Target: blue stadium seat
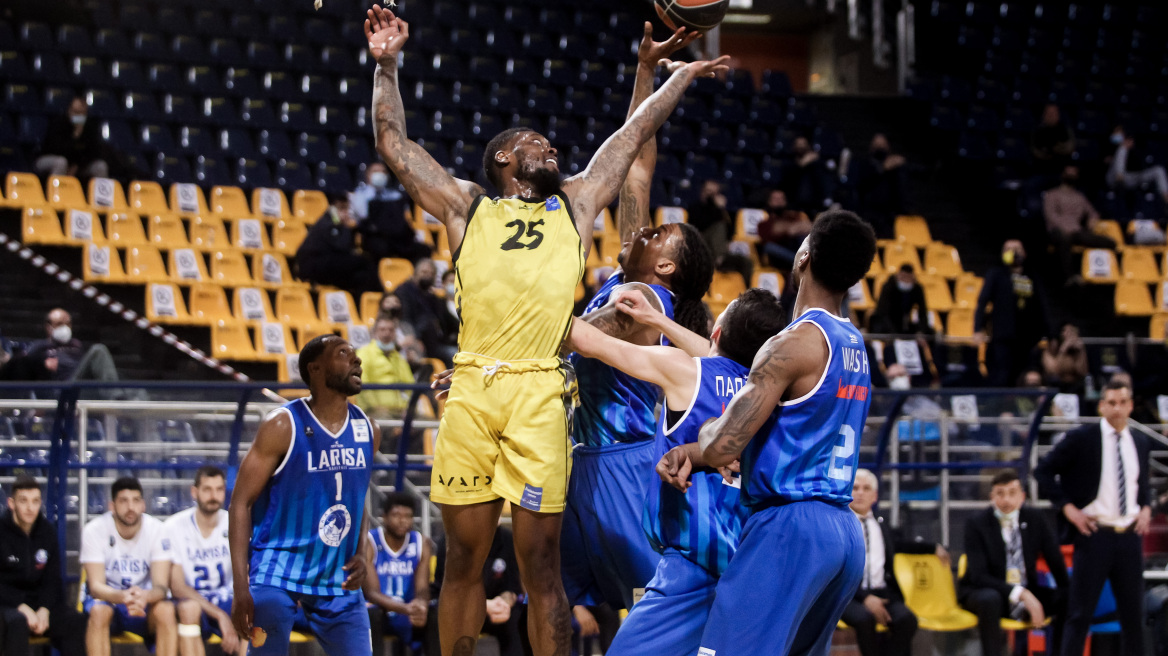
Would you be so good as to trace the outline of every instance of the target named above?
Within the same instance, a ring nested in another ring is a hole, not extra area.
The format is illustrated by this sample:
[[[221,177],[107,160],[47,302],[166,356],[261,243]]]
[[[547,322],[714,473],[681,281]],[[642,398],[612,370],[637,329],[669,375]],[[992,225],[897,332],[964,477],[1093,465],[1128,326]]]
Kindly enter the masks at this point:
[[[7,50],[0,52],[0,79],[11,81],[24,81],[30,79],[31,75],[27,64],[23,55],[15,51]]]
[[[723,176],[726,180],[741,183],[755,183],[759,177],[759,172],[756,164],[753,158],[730,154],[726,156],[723,165]]]
[[[202,42],[198,37],[186,35],[179,35],[174,37],[171,43],[171,53],[170,55],[173,60],[181,63],[192,64],[206,61],[208,57]]]
[[[929,120],[931,126],[939,130],[948,131],[953,131],[960,130],[963,125],[963,120],[957,109],[944,105],[934,105]]]
[[[713,114],[714,119],[726,125],[732,125],[744,123],[748,117],[747,111],[741,100],[734,98],[725,97],[715,100]]]
[[[470,3],[467,13],[470,20],[482,30],[489,30],[498,28],[507,25],[497,4],[482,2]]]
[[[305,104],[296,102],[284,102],[280,104],[277,119],[278,117],[279,124],[290,130],[296,131],[317,129],[319,125],[314,116],[310,108]]]
[[[518,42],[507,28],[497,28],[488,31],[485,40],[485,46],[488,52],[496,56],[509,57],[515,54],[518,50],[519,46]]]
[[[597,57],[606,62],[619,62],[628,60],[635,53],[631,41],[611,33],[601,33],[597,40],[595,51]]]
[[[581,63],[578,78],[581,83],[591,88],[601,90],[614,86],[616,83],[616,77],[611,68],[611,67],[601,62],[592,62],[586,61]]]
[[[562,172],[568,175],[575,175],[585,170],[595,154],[595,150],[590,148],[585,148],[573,147],[571,151],[564,162],[565,157],[561,154],[560,168]]]
[[[110,119],[100,121],[100,133],[102,140],[112,145],[117,148],[124,148],[128,145],[137,143],[134,133],[126,122],[120,120]]]
[[[266,29],[260,17],[255,14],[247,12],[236,12],[231,15],[229,22],[229,28],[230,34],[238,38],[249,39],[254,39],[266,33]]]
[[[199,154],[194,159],[193,181],[205,188],[216,186],[228,186],[232,184],[232,179],[225,166],[219,159],[203,154]]]
[[[94,39],[94,43],[95,51],[103,56],[120,59],[134,57],[134,52],[124,34],[119,29],[103,28],[98,31]]]
[[[124,29],[135,31],[148,31],[154,29],[154,21],[146,7],[141,5],[133,4],[124,4],[119,11],[118,24]]]
[[[198,95],[220,95],[226,91],[217,69],[207,65],[196,65],[189,68],[186,75],[187,88],[189,92]]]
[[[996,141],[995,157],[999,160],[1014,163],[1023,163],[1030,160],[1029,140],[1022,136],[1001,135]]]
[[[495,135],[503,130],[503,123],[496,114],[480,112],[475,112],[472,117],[471,128],[471,133],[481,139],[484,143]]]
[[[431,123],[431,132],[435,137],[449,141],[455,141],[466,138],[469,132],[464,120],[458,112],[446,111],[447,112],[439,111],[434,113]]]
[[[356,137],[343,134],[336,138],[335,147],[336,159],[350,165],[364,164],[371,161],[374,157],[372,148],[366,137]]]
[[[789,77],[785,71],[773,71],[768,69],[763,72],[759,92],[760,97],[772,99],[787,99],[793,97],[794,93],[790,83]]]
[[[319,61],[320,68],[325,71],[336,74],[345,74],[354,73],[360,70],[357,66],[355,61],[348,49],[329,46],[321,49]]]
[[[55,45],[51,29],[47,24],[39,22],[26,22],[21,24],[19,31],[20,47],[26,51],[53,50]]]
[[[232,67],[227,69],[224,81],[224,90],[230,95],[240,97],[252,97],[261,95],[261,84],[251,69],[242,67]]]
[[[296,151],[300,158],[314,163],[331,161],[335,156],[325,135],[313,132],[301,132],[297,138],[297,142]]]
[[[339,43],[339,34],[333,23],[319,18],[310,18],[304,22],[303,31],[303,40],[308,43],[319,45],[324,45]]]
[[[163,113],[168,122],[185,125],[202,120],[201,105],[197,106],[190,97],[176,94],[164,94],[162,105]]]
[[[114,60],[110,64],[109,84],[115,88],[126,90],[140,91],[148,88],[141,66],[138,62],[126,60]]]
[[[559,56],[576,61],[585,60],[589,58],[593,55],[594,49],[585,38],[576,34],[566,34],[561,36],[558,42],[558,48]]]
[[[273,46],[265,42],[250,41],[247,46],[247,57],[250,65],[259,69],[282,69],[284,65],[282,59]]]
[[[480,54],[484,47],[483,33],[479,30],[475,30],[462,28],[455,28],[450,31],[446,41],[447,46],[445,51],[450,52],[466,57],[471,57]]]
[[[299,80],[300,90],[304,97],[314,102],[320,103],[329,102],[334,100],[333,86],[331,79],[321,75],[311,74],[306,74]]]
[[[1000,106],[1008,103],[1010,96],[1010,92],[1005,85],[995,79],[983,76],[978,78],[974,93],[976,101],[983,104]]]
[[[227,126],[236,125],[238,121],[238,114],[235,103],[226,97],[207,97],[202,100],[200,109],[203,122],[213,126]]]
[[[347,167],[324,162],[317,165],[316,186],[324,190],[332,192],[343,192],[351,190],[354,186],[352,177]]]
[[[613,89],[605,91],[601,96],[598,108],[598,114],[614,119],[623,120],[627,114],[628,109],[631,99],[631,94],[621,90]],[[682,115],[675,110],[675,115],[679,120]]]
[[[760,177],[761,181],[770,186],[776,186],[781,182],[785,165],[781,157],[769,155],[764,155],[762,161],[760,169]]]
[[[444,50],[444,45],[447,40],[449,32],[436,25],[424,25],[419,27],[411,38],[411,44],[416,41],[415,48],[416,52],[429,57],[436,53]]]
[[[409,98],[407,105],[429,110],[449,108],[453,105],[447,86],[432,82],[420,81],[410,87],[403,88],[402,96]]]
[[[455,167],[464,172],[472,173],[482,166],[483,147],[479,143],[472,141],[457,141],[451,149],[452,163]],[[549,135],[549,140],[554,138]]]
[[[11,26],[7,21],[0,20],[0,50],[7,50],[17,48],[19,43]]]
[[[602,117],[592,117],[586,120],[585,129],[585,143],[593,147],[597,147],[610,137],[616,129],[617,123]]]
[[[455,107],[466,108],[477,108],[482,107],[488,104],[487,98],[481,87],[474,83],[456,81],[453,86],[451,99]],[[475,75],[472,70],[471,77],[474,79],[484,79]]]
[[[173,4],[170,4],[159,7],[155,16],[155,24],[157,30],[171,35],[184,34],[191,30],[191,19],[184,7],[177,6]],[[134,28],[146,30],[150,28]]]
[[[691,152],[685,157],[684,168],[687,178],[694,181],[702,181],[719,177],[719,167],[716,159],[703,154],[695,153]]]
[[[263,98],[245,98],[240,107],[240,121],[244,126],[255,129],[264,129],[274,127],[277,123],[275,110],[268,100]]]
[[[539,11],[538,20],[541,28],[548,33],[559,34],[564,34],[574,32],[574,26],[572,17],[564,10],[546,8]]]
[[[784,109],[785,103],[781,104],[774,100],[760,97],[756,97],[752,102],[749,112],[749,120],[754,125],[770,127],[779,125],[785,122],[785,113]]]
[[[605,31],[606,25],[602,13],[588,9],[581,9],[574,12],[573,17],[574,31],[579,34],[598,34]]]
[[[514,84],[518,86],[525,86],[542,83],[542,75],[541,71],[537,69],[535,65],[523,58],[512,58],[507,60],[505,67],[505,73],[508,79]]]
[[[159,152],[173,154],[178,152],[169,128],[163,125],[153,124],[144,124],[139,129],[139,143],[143,152],[152,155]]]
[[[686,122],[693,123],[700,123],[708,121],[712,118],[712,112],[707,104],[703,99],[692,96],[684,96],[675,110],[675,116]]]
[[[238,67],[246,65],[247,60],[239,48],[238,44],[234,39],[224,38],[214,38],[210,43],[208,51],[210,61],[220,66],[227,67]]]
[[[86,101],[89,107],[89,112],[92,117],[103,118],[117,118],[123,115],[124,106],[114,92],[108,89],[91,89],[85,92]]]
[[[528,58],[538,60],[554,56],[558,49],[558,41],[554,40],[546,34],[541,32],[529,32],[524,33],[521,42],[522,48]]]
[[[688,126],[680,122],[667,121],[660,131],[659,140],[661,148],[677,153],[691,152],[696,146],[693,130]]]
[[[140,32],[135,34],[132,40],[134,57],[144,61],[168,61],[170,58],[170,52],[161,36],[155,33]]]
[[[171,64],[152,64],[147,72],[147,78],[150,84],[150,88],[156,92],[178,92],[185,91],[186,87],[183,81],[179,68]]]
[[[23,84],[9,84],[4,87],[4,109],[19,113],[40,113],[42,109],[42,103],[34,88]]]
[[[752,73],[747,70],[731,70],[728,75],[725,82],[725,93],[730,96],[740,99],[748,99],[754,96],[755,92],[755,87]]]
[[[278,71],[269,71],[263,75],[263,94],[277,101],[297,99],[302,95],[298,78],[290,72]]]
[[[275,176],[274,180],[277,186],[289,192],[299,189],[305,189],[313,187],[313,177],[306,165],[296,160],[280,160],[275,167]]]
[[[338,106],[323,105],[316,111],[316,115],[319,126],[329,132],[346,132],[354,129],[352,122],[346,109]]]
[[[246,188],[271,187],[272,183],[271,171],[266,163],[255,159],[240,158],[235,160],[233,182],[238,186]]]
[[[975,105],[970,108],[966,118],[966,127],[971,130],[979,132],[997,132],[1001,127],[1001,122],[996,112],[989,108],[983,106]]]
[[[257,139],[258,150],[261,156],[270,161],[277,161],[283,159],[291,159],[299,155],[293,148],[286,132],[282,130],[265,130],[259,131]]]
[[[54,52],[39,52],[31,55],[29,62],[29,77],[34,80],[50,82],[58,82],[65,79],[68,75],[68,70],[62,57]]]
[[[537,115],[548,116],[556,114],[562,111],[562,103],[557,93],[549,87],[538,86],[529,87],[525,104],[526,111]]]
[[[127,119],[146,122],[159,122],[165,118],[158,106],[154,95],[140,92],[129,92],[124,95],[123,103],[124,115]]]
[[[702,124],[699,134],[698,146],[701,151],[715,153],[723,153],[727,152],[733,148],[734,142],[728,129],[716,124]]]
[[[44,137],[48,123],[48,118],[42,115],[30,114],[20,114],[17,120],[17,142],[24,145],[32,145],[39,144]]]
[[[1028,133],[1033,130],[1035,123],[1033,112],[1030,108],[1016,106],[1007,108],[1002,125],[1004,130],[1014,133]]]
[[[369,114],[369,108],[362,106],[357,106],[354,111],[353,122],[357,129],[364,131],[373,129],[372,117]]]
[[[213,9],[199,9],[194,13],[193,22],[193,29],[196,34],[207,37],[217,37],[227,32],[227,25],[223,20],[222,13]]]
[[[444,167],[451,167],[453,160],[450,150],[446,142],[438,139],[420,138],[416,141],[438,164]]]
[[[518,92],[509,84],[504,85],[499,83],[494,83],[491,88],[490,101],[491,108],[498,112],[514,113],[519,111],[525,106]]]
[[[316,65],[316,58],[313,51],[309,47],[296,44],[289,44],[284,46],[283,57],[283,65],[289,69],[295,71],[306,71],[312,68]]]
[[[338,80],[335,97],[338,100],[351,105],[357,105],[362,106],[368,103],[372,95],[372,88],[367,78],[347,77]]]
[[[49,86],[44,88],[44,102],[42,111],[49,116],[60,116],[66,113],[75,93],[71,88],[59,86]]]
[[[570,89],[565,95],[563,99],[563,107],[570,115],[581,118],[586,118],[593,115],[597,112],[597,106],[595,100],[595,94],[592,90],[580,89]]]
[[[168,186],[173,183],[180,182],[191,182],[193,178],[189,164],[186,158],[159,153],[154,160],[154,180],[164,186]]]
[[[762,127],[743,124],[739,126],[735,147],[738,152],[756,155],[762,155],[770,152],[773,137],[768,130]]]
[[[541,77],[544,83],[549,83],[555,87],[570,87],[578,82],[579,76],[576,65],[562,59],[551,59],[544,62],[542,68]]]
[[[73,25],[63,25],[58,28],[57,37],[57,47],[62,53],[84,56],[94,55],[95,51],[92,41],[87,30],[81,26]]]
[[[453,81],[467,79],[467,68],[462,58],[448,54],[437,54],[432,59],[433,75],[436,77]]]
[[[962,132],[959,137],[958,144],[958,155],[963,158],[975,161],[980,161],[989,159],[992,154],[983,135],[971,132]]]

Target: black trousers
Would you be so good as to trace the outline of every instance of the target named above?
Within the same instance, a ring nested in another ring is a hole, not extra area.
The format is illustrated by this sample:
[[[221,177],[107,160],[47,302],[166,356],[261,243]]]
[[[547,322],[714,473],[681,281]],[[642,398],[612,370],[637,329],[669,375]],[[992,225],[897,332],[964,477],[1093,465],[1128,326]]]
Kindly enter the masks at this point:
[[[1073,570],[1069,588],[1067,621],[1061,652],[1062,656],[1078,656],[1082,654],[1097,603],[1106,581],[1110,581],[1115,598],[1121,630],[1121,654],[1136,656],[1143,654],[1144,608],[1143,556],[1140,536],[1130,530],[1121,534],[1106,530],[1101,530],[1089,536],[1078,535],[1074,542]]]
[[[86,619],[80,613],[66,606],[50,610],[49,627],[45,634],[50,640],[53,647],[66,656],[85,654]],[[0,654],[7,656],[28,656],[30,652],[29,641],[31,636],[27,619],[19,610],[9,607],[2,607],[0,611]]]
[[[962,596],[961,605],[978,617],[978,628],[983,656],[1001,656],[1003,648],[1003,635],[1000,623],[1001,618],[1010,616],[1011,608],[1009,602],[998,590],[991,588],[982,588],[969,591]],[[1057,654],[1063,638],[1063,629],[1066,612],[1066,598],[1060,591],[1037,587],[1028,589],[1036,596],[1043,607],[1044,613],[1051,618],[1052,646],[1048,653]]]
[[[900,600],[890,599],[886,606],[891,618],[887,633],[882,635],[878,633],[876,620],[872,613],[860,602],[852,601],[848,603],[842,615],[841,619],[854,629],[858,646],[862,656],[877,656],[886,654],[890,656],[910,656],[913,638],[918,628],[917,617]],[[888,600],[889,596],[888,590],[876,590],[867,592]]]

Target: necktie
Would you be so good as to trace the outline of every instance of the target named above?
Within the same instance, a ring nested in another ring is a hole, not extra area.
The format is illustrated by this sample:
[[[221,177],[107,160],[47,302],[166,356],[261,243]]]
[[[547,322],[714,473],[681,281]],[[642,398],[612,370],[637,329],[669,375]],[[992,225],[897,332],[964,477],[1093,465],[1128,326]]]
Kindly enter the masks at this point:
[[[861,518],[861,523],[863,531],[866,557],[862,584],[862,588],[866,590],[871,590],[871,580],[870,574],[871,564],[869,533],[867,518]]]
[[[1007,566],[1008,570],[1012,569],[1017,570],[1019,577],[1017,585],[1026,586],[1026,573],[1019,527],[1015,523],[1011,528],[1007,555],[1008,561]]]
[[[1126,479],[1123,455],[1123,451],[1121,445],[1122,433],[1116,433],[1116,445],[1118,498],[1119,514],[1121,517],[1127,515],[1126,483]]]

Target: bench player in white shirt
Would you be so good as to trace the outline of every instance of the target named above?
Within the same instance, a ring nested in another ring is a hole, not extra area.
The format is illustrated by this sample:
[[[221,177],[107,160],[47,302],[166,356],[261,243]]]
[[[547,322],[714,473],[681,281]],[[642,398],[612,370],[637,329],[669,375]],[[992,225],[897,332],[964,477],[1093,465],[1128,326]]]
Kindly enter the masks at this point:
[[[228,654],[244,654],[246,646],[240,642],[233,628],[230,614],[233,597],[233,584],[228,535],[228,512],[222,508],[226,496],[225,473],[215,466],[204,466],[196,471],[191,491],[195,506],[175,514],[165,522],[165,533],[170,538],[173,557],[170,582],[172,594],[177,603],[179,647],[182,656],[205,656],[204,638],[214,634],[222,638],[222,650]]]
[[[111,511],[87,523],[82,534],[80,561],[85,570],[86,583],[83,593],[83,609],[88,615],[86,642],[88,656],[110,656],[110,634],[128,631],[147,639],[154,638],[157,656],[177,656],[177,626],[174,606],[167,598],[171,567],[171,542],[163,532],[161,521],[146,514],[141,485],[135,477],[121,477],[111,485]]]

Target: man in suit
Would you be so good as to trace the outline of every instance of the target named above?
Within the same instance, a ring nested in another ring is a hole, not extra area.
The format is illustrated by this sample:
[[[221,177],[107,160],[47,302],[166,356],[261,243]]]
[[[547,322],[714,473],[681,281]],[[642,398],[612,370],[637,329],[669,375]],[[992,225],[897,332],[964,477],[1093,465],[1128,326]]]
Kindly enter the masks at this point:
[[[908,656],[911,652],[911,644],[917,628],[917,619],[904,603],[904,598],[894,575],[892,564],[896,552],[911,553],[936,553],[945,563],[949,564],[949,555],[943,546],[931,543],[896,541],[882,518],[876,518],[873,511],[878,499],[878,481],[873,473],[861,468],[856,474],[853,486],[853,502],[849,505],[860,521],[863,529],[866,551],[864,575],[860,587],[845,609],[841,619],[855,630],[857,642],[862,656],[885,654],[893,656]],[[878,638],[877,624],[887,628],[887,638],[882,646]]]
[[[1016,470],[1007,470],[995,475],[991,485],[991,507],[971,517],[965,527],[965,550],[968,561],[965,574],[959,584],[959,602],[978,617],[983,656],[999,656],[1002,651],[1001,617],[1021,618],[1023,609],[1033,626],[1041,626],[1046,616],[1053,616],[1054,648],[1056,652],[1060,643],[1068,576],[1053,528],[1040,511],[1024,506],[1025,492]],[[1056,583],[1056,589],[1039,586],[1036,565],[1039,554],[1043,557]]]
[[[1148,474],[1150,445],[1146,437],[1127,428],[1133,406],[1131,388],[1126,382],[1113,380],[1105,386],[1098,408],[1101,422],[1074,429],[1040,461],[1034,473],[1044,493],[1061,512],[1060,523],[1063,541],[1074,543],[1073,576],[1069,590],[1067,622],[1061,652],[1062,656],[1077,656],[1083,653],[1084,644],[1102,588],[1110,579],[1119,616],[1124,654],[1143,654],[1143,558],[1141,537],[1148,532],[1151,516]]]

